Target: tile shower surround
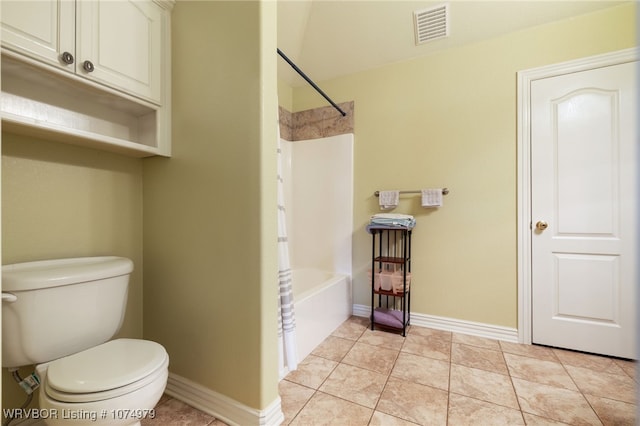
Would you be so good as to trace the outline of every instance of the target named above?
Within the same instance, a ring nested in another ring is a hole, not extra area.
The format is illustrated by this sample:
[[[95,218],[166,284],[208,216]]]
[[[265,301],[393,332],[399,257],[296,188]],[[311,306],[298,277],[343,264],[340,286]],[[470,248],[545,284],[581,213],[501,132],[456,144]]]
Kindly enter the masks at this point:
[[[414,326],[410,327],[406,337],[380,331],[370,331],[367,318],[353,317],[344,323],[280,382],[279,388],[286,425],[456,425],[636,425],[637,390],[636,362],[544,347],[511,343]],[[156,408],[157,419],[143,421],[142,425],[166,425],[219,426],[225,423],[165,395]]]
[[[336,109],[331,106],[323,107],[292,113],[281,107],[279,108],[280,138],[290,141],[304,140],[321,138],[350,133],[354,133],[354,101],[337,104],[347,115],[343,117]]]

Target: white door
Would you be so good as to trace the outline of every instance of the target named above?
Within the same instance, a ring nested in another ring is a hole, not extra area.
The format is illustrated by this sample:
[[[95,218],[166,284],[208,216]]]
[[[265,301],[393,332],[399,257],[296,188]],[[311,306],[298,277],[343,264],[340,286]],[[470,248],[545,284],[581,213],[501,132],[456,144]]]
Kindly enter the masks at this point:
[[[635,126],[638,115],[635,82],[637,61],[531,81],[531,198],[532,342],[541,344],[627,358],[636,358],[635,347],[636,326],[635,319],[638,252],[636,246],[638,234],[637,182],[638,142]]]

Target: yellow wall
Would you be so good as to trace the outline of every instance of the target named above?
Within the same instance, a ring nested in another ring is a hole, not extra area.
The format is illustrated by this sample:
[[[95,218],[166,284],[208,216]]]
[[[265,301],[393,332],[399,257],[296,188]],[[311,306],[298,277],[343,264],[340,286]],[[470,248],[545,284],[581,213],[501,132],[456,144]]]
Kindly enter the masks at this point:
[[[135,159],[100,151],[3,133],[2,191],[3,263],[58,257],[115,254],[132,258],[136,266],[131,282],[127,314],[120,336],[149,338],[164,344],[171,357],[171,371],[254,408],[264,408],[277,398],[278,373],[276,319],[277,276],[276,241],[276,145],[277,97],[275,41],[276,12],[274,2],[180,2],[176,4],[173,14],[173,158]],[[3,371],[3,407],[17,407],[24,401],[24,394]],[[142,282],[144,268],[144,334]]]
[[[370,300],[366,271],[370,266],[370,238],[364,230],[370,216],[379,211],[373,191],[388,189],[415,189],[447,186],[451,192],[444,199],[444,207],[437,209],[421,209],[419,196],[402,197],[400,206],[394,211],[416,215],[418,224],[414,233],[412,270],[415,278],[410,306],[413,312],[510,327],[517,327],[516,260],[516,73],[520,70],[635,46],[635,3],[625,5],[434,54],[429,56],[323,82],[319,85],[337,102],[355,100],[354,264],[354,303],[368,305]],[[306,86],[293,89],[294,112],[325,105],[313,90]]]
[[[293,108],[293,91],[292,87],[282,80],[278,79],[278,105],[290,112]]]
[[[173,158],[139,160],[104,152],[2,133],[2,263],[77,255],[119,254],[133,259],[137,267],[132,277],[128,311],[121,335],[140,338],[144,316],[144,336],[164,343],[171,357],[171,371],[252,407],[263,408],[277,397],[277,355],[275,331],[276,265],[275,198],[275,2],[226,2],[178,1],[173,12]],[[417,312],[516,327],[516,215],[515,170],[516,70],[629,47],[635,44],[634,6],[629,5],[463,47],[428,57],[322,83],[322,87],[338,102],[356,100],[354,249],[355,303],[368,304],[365,270],[368,266],[369,240],[363,229],[370,214],[377,211],[373,190],[447,185],[452,190],[441,210],[421,210],[416,197],[404,198],[399,209],[417,215],[413,264],[416,282],[411,309]],[[307,88],[298,88],[283,105],[297,111],[325,104]],[[8,380],[3,380],[3,407],[17,407],[24,395]],[[144,315],[142,311],[142,273],[144,268]],[[287,100],[289,88],[278,94]],[[144,266],[142,249],[144,228]]]
[[[2,264],[56,258],[101,255],[115,255],[127,257],[134,261],[135,269],[131,277],[126,315],[119,336],[142,337],[142,160],[90,149],[36,139],[2,132]],[[3,369],[2,408],[18,408],[27,396]],[[27,369],[24,374],[34,371]]]
[[[144,160],[144,336],[163,344],[170,355],[170,371],[251,407],[264,408],[276,399],[278,383],[276,333],[277,282],[276,235],[276,150],[277,108],[275,2],[227,2],[179,1],[173,11],[172,59],[173,85],[173,155],[171,159],[153,158]]]

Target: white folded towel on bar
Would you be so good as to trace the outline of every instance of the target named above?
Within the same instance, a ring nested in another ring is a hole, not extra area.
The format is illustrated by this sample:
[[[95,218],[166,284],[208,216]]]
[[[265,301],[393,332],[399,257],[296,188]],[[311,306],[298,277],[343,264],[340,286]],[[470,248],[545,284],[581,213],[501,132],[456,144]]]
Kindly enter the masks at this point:
[[[443,203],[443,188],[430,188],[421,190],[422,198],[422,204],[421,202],[422,207],[442,207]]]
[[[379,205],[381,209],[386,210],[396,208],[399,202],[399,190],[391,190],[387,191],[379,191]]]

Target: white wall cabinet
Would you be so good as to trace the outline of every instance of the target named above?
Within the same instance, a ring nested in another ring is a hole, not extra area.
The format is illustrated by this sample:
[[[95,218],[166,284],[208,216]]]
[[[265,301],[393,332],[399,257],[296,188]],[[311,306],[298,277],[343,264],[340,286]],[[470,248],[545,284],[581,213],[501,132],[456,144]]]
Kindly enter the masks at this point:
[[[62,0],[54,1],[20,1],[10,0],[2,2],[1,9],[2,26],[1,30],[2,46],[51,65],[56,66],[74,71],[74,67],[63,63],[61,56],[63,52],[69,52],[72,56],[75,55],[75,2]]]
[[[3,0],[1,5],[2,71],[3,86],[0,107],[6,130],[52,137],[56,140],[93,146],[139,156],[156,155],[170,155],[170,14],[174,0],[41,0],[35,1]]]
[[[77,51],[76,72],[90,78],[159,104],[161,103],[161,46],[163,25],[163,12],[160,6],[152,2],[103,0],[99,1],[77,1],[77,18],[76,25]]]

